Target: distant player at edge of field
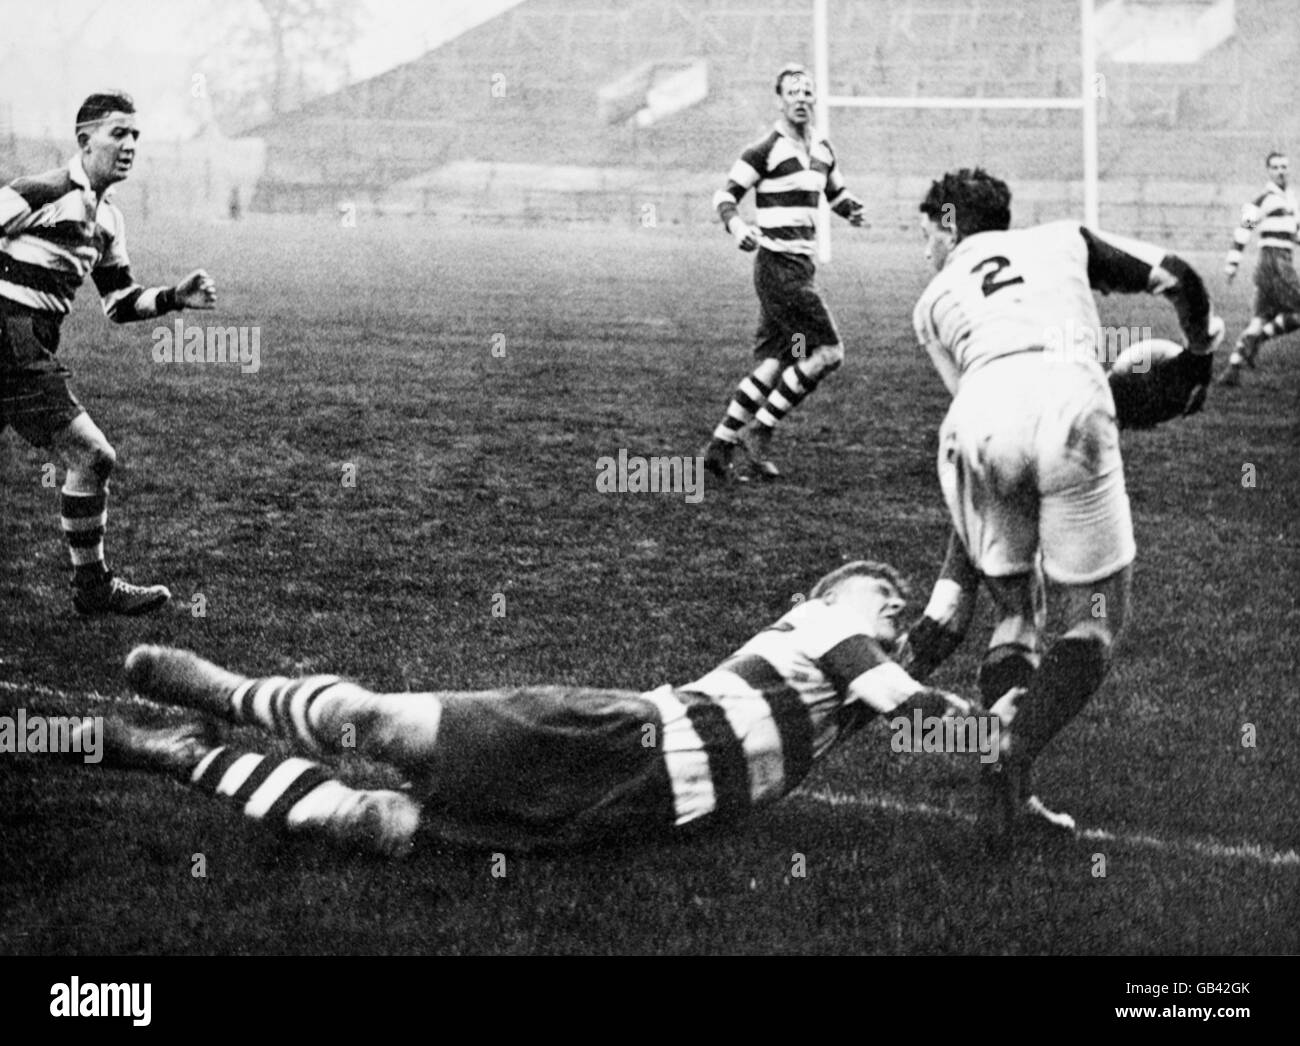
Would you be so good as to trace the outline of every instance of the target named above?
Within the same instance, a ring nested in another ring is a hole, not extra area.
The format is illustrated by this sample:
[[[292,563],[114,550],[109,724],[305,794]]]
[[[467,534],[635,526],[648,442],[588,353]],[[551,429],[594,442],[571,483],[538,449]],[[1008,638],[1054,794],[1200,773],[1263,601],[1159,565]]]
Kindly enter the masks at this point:
[[[1293,262],[1293,247],[1300,239],[1299,208],[1294,191],[1288,188],[1288,159],[1285,153],[1269,152],[1265,162],[1270,178],[1260,195],[1243,206],[1241,219],[1233,234],[1233,242],[1226,259],[1225,274],[1230,283],[1234,278],[1253,229],[1259,229],[1260,250],[1254,273],[1255,287],[1252,318],[1238,339],[1219,383],[1230,388],[1240,385],[1242,364],[1253,369],[1260,346],[1264,341],[1300,328],[1300,281]]]
[[[1199,275],[1183,260],[1162,248],[1062,221],[1011,231],[1007,184],[979,169],[962,169],[934,182],[920,206],[926,258],[937,272],[914,309],[915,332],[954,398],[939,433],[939,481],[961,546],[949,559],[925,616],[939,625],[969,611],[961,605],[976,574],[997,603],[999,621],[978,678],[983,699],[1003,721],[1003,756],[984,773],[984,816],[993,846],[1007,845],[1029,813],[1036,823],[1074,829],[1071,817],[1032,807],[1031,771],[1035,759],[1096,693],[1109,669],[1113,647],[1128,616],[1135,543],[1119,445],[1116,400],[1135,393],[1127,383],[1110,384],[1097,357],[1099,319],[1093,292],[1147,292],[1167,297],[1175,307],[1187,349],[1143,378],[1140,399],[1152,413],[1134,421],[1153,424],[1177,411],[1199,409],[1223,330]],[[1039,569],[1060,593],[1066,632],[1042,652],[1043,592]],[[934,656],[923,630],[914,629],[904,654],[911,664]],[[1077,343],[1051,350],[1071,333]]]
[[[123,92],[90,94],[76,114],[75,133],[79,151],[64,168],[17,179],[0,189],[0,432],[9,425],[32,446],[56,450],[67,468],[61,495],[62,526],[73,562],[72,590],[74,610],[83,615],[112,614],[132,616],[159,609],[171,596],[166,587],[130,585],[107,568],[104,558],[108,481],[116,460],[115,451],[70,390],[68,370],[57,357],[61,326],[80,284],[90,274],[101,297],[104,313],[116,324],[148,319],[185,308],[213,309],[216,287],[206,273],[198,269],[174,287],[143,288],[133,277],[126,251],[122,213],[108,198],[109,187],[129,177],[139,136],[133,100]]]
[[[273,758],[220,745],[208,718],[171,728],[148,728],[110,717],[103,724],[103,765],[160,771],[241,806],[247,815],[279,829],[306,832],[375,852],[396,856],[407,851],[419,823],[444,840],[470,846],[523,850],[642,839],[729,823],[790,793],[833,745],[882,715],[986,715],[959,697],[917,684],[892,658],[904,601],[904,582],[887,564],[856,560],[818,579],[808,597],[692,684],[646,691],[540,686],[485,691],[376,694],[333,676],[245,678],[181,650],[142,645],[126,661],[126,678],[141,695],[239,724],[252,724],[288,739],[307,756],[353,751],[399,768],[414,791],[360,790],[343,785],[324,765],[302,757]]]
[[[812,78],[801,64],[788,64],[778,72],[775,86],[780,116],[769,135],[745,149],[730,171],[727,184],[713,199],[723,225],[742,251],[757,251],[753,280],[761,308],[754,348],[758,366],[739,384],[704,453],[706,470],[720,478],[730,478],[735,447],[743,441],[760,479],[776,479],[781,473],[768,456],[774,427],[843,362],[844,352],[836,326],[815,284],[815,219],[823,193],[833,211],[857,227],[864,223],[863,204],[847,191],[830,143],[814,133],[816,89]],[[750,189],[756,190],[756,227],[739,216],[738,205]]]

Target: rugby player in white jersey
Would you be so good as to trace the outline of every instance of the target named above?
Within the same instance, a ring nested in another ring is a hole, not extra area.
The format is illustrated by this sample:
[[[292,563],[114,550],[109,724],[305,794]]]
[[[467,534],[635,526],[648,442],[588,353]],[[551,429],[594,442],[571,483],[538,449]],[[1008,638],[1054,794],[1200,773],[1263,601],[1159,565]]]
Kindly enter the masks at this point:
[[[1034,760],[1099,688],[1110,666],[1112,649],[1128,615],[1134,539],[1118,439],[1117,402],[1132,425],[1150,425],[1200,408],[1222,330],[1199,275],[1178,257],[1152,244],[1101,233],[1068,221],[1010,231],[1010,193],[1005,183],[978,169],[963,169],[934,182],[921,207],[926,258],[937,271],[913,312],[917,335],[954,398],[940,431],[938,473],[957,537],[923,622],[913,632],[904,659],[926,675],[964,632],[980,578],[994,597],[1000,619],[980,673],[980,690],[1003,722],[1003,755],[985,775],[986,814],[995,844],[1004,845],[1025,825],[1074,829],[1070,817],[1049,811],[1032,793],[1030,773]],[[1098,358],[1100,324],[1093,292],[1150,292],[1171,300],[1186,338],[1186,351],[1143,375],[1108,379]],[[1039,634],[1044,610],[1040,572],[1053,584],[1066,626],[1062,637],[1044,652]]]
[[[550,686],[495,691],[376,694],[332,676],[245,678],[182,650],[140,646],[126,659],[127,678],[140,694],[240,724],[254,724],[289,739],[308,756],[352,750],[397,767],[412,785],[409,791],[352,789],[311,758],[276,759],[219,745],[210,719],[159,730],[106,719],[103,764],[167,772],[210,794],[231,798],[248,816],[294,832],[311,832],[382,854],[399,855],[408,849],[419,823],[440,838],[461,844],[515,850],[579,845],[613,839],[635,839],[732,822],[792,791],[833,745],[880,715],[971,713],[964,699],[918,684],[891,659],[904,603],[901,579],[888,565],[858,560],[819,579],[807,598],[701,678],[682,687],[663,686],[646,692]]]

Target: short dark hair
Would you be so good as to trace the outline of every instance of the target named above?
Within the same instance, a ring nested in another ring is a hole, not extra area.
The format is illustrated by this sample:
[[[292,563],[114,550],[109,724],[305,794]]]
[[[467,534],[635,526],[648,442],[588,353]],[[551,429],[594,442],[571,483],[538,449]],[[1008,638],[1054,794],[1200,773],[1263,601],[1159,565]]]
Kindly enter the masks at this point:
[[[775,83],[775,93],[780,95],[784,79],[791,76],[805,76],[812,80],[811,75],[805,66],[799,63],[787,63],[778,71]]]
[[[1274,150],[1268,154],[1265,160],[1265,165],[1269,166],[1275,158],[1287,159],[1287,153],[1282,151]]]
[[[1011,192],[1006,183],[976,166],[946,173],[940,180],[933,182],[918,209],[932,220],[945,225],[951,213],[959,240],[979,232],[1004,230],[1010,227],[1011,214],[1010,210]]]
[[[134,101],[125,91],[113,90],[91,94],[83,102],[76,115],[76,128],[80,129],[83,125],[100,121],[113,112],[121,112],[132,114],[136,112]]]
[[[816,599],[835,589],[841,583],[851,578],[861,576],[878,578],[891,583],[903,597],[909,595],[909,587],[905,578],[892,566],[883,562],[858,560],[848,563],[828,573],[817,581],[809,594],[809,599]]]

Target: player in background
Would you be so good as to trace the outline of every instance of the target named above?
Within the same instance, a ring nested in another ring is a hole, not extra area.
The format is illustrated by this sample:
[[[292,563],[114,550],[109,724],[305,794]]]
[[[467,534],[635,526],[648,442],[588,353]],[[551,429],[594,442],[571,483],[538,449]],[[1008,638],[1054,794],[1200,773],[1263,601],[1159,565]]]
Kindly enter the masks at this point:
[[[1271,152],[1266,159],[1269,181],[1260,195],[1243,206],[1241,221],[1233,232],[1233,243],[1226,258],[1225,275],[1230,283],[1234,278],[1253,229],[1259,230],[1260,251],[1254,274],[1255,287],[1252,318],[1238,339],[1219,384],[1230,387],[1240,385],[1242,364],[1253,369],[1260,345],[1267,340],[1300,328],[1300,281],[1293,263],[1293,247],[1300,239],[1297,198],[1288,187],[1288,157],[1281,152]]]
[[[767,455],[775,426],[841,364],[845,353],[836,326],[815,284],[815,218],[823,193],[833,211],[857,227],[864,223],[863,204],[846,190],[831,144],[814,132],[815,84],[801,65],[788,65],[779,70],[776,81],[777,106],[781,114],[770,134],[746,149],[730,171],[727,184],[713,198],[720,220],[742,251],[756,251],[754,282],[760,306],[760,318],[753,352],[759,363],[737,388],[704,453],[706,470],[724,480],[731,474],[734,449],[743,439],[760,478],[772,479],[781,475]],[[752,226],[738,214],[738,204],[751,188],[756,194],[756,226]]]
[[[979,674],[980,692],[1003,722],[1003,755],[984,776],[986,811],[995,845],[1006,845],[1021,826],[1032,825],[1074,829],[1072,818],[1051,812],[1033,795],[1030,777],[1035,758],[1098,690],[1110,666],[1112,649],[1127,619],[1135,544],[1118,440],[1116,398],[1128,399],[1127,412],[1180,410],[1199,409],[1222,330],[1199,275],[1180,258],[1154,245],[1098,232],[1069,221],[1010,231],[1010,192],[1005,183],[978,169],[963,169],[934,182],[921,207],[927,259],[937,271],[913,312],[917,335],[954,398],[940,431],[939,480],[959,540],[924,617],[958,635],[968,624],[975,578],[982,579],[997,604],[999,620]],[[1188,347],[1139,388],[1121,381],[1114,394],[1097,356],[1099,320],[1093,292],[1157,293],[1172,301]],[[1040,634],[1044,610],[1040,568],[1061,602],[1065,633],[1044,652]],[[918,627],[911,638],[909,660],[924,675],[937,638]]]
[[[118,323],[149,319],[188,307],[211,310],[215,303],[215,285],[201,269],[174,287],[145,288],[134,280],[126,251],[122,214],[108,198],[109,187],[127,178],[133,164],[139,134],[132,99],[121,91],[89,95],[77,113],[75,131],[79,151],[65,167],[0,186],[0,432],[9,425],[32,446],[56,450],[67,468],[61,495],[62,526],[73,562],[73,607],[81,614],[139,615],[159,608],[171,597],[166,587],[130,585],[107,569],[104,556],[108,480],[115,463],[115,451],[70,390],[67,369],[57,357],[62,322],[78,288],[88,274],[94,279],[106,316]]]
[[[104,764],[168,772],[202,791],[231,799],[251,817],[290,831],[308,831],[390,856],[406,852],[420,821],[442,839],[466,845],[517,850],[642,838],[734,821],[792,791],[831,747],[880,715],[969,713],[967,701],[916,683],[889,657],[898,638],[903,583],[889,565],[858,560],[819,579],[807,598],[701,678],[687,685],[643,692],[550,686],[497,691],[376,694],[332,676],[248,678],[228,672],[186,651],[144,646],[127,656],[126,677],[140,694],[240,724],[254,724],[288,739],[309,756],[353,750],[399,768],[415,791],[350,789],[321,764],[305,758],[276,759],[219,745],[208,722],[154,730],[107,718],[103,734]]]

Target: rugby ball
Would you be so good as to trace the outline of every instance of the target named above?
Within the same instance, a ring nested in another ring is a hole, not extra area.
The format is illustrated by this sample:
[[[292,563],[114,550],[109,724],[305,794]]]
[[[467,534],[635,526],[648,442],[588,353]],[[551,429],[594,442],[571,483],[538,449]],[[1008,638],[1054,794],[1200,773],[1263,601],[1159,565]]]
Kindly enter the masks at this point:
[[[1134,343],[1119,353],[1114,362],[1112,372],[1118,374],[1143,374],[1149,372],[1153,366],[1166,362],[1181,354],[1184,350],[1182,345],[1167,339],[1145,339]]]

